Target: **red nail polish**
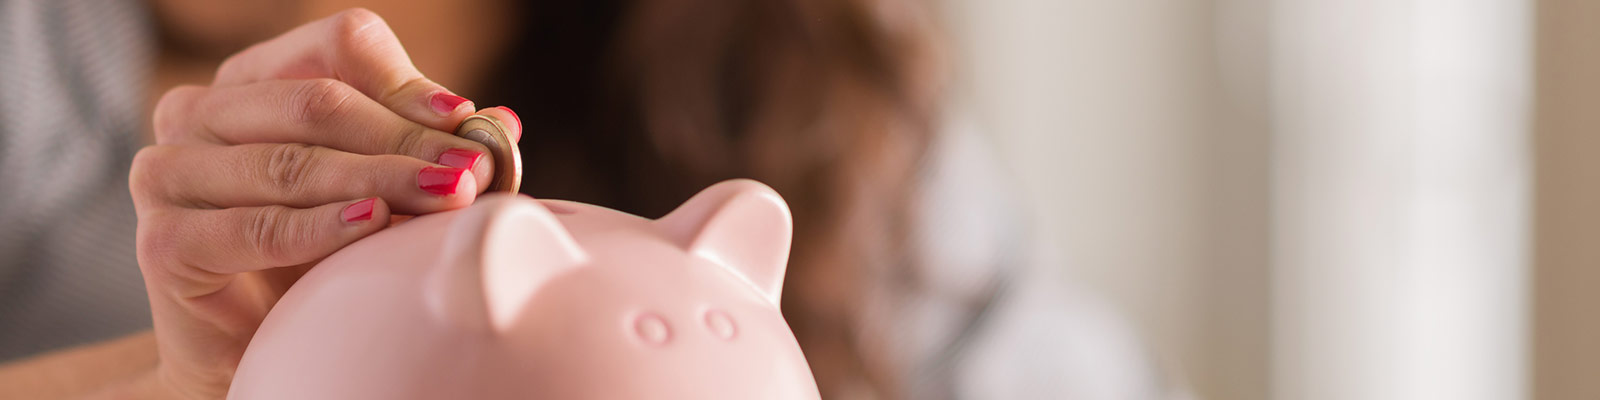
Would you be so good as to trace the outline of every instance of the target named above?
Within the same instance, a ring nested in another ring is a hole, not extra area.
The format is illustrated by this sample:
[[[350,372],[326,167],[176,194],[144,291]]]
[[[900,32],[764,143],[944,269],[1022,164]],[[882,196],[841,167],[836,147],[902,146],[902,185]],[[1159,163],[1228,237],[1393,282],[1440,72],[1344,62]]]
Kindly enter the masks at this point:
[[[419,173],[417,178],[419,188],[429,193],[437,195],[447,195],[455,193],[459,182],[466,171],[466,169],[452,167],[433,167],[424,167]]]
[[[467,99],[447,92],[438,92],[431,97],[430,104],[435,111],[441,114],[449,114],[463,103],[467,102]]]
[[[480,152],[463,149],[450,149],[439,155],[436,164],[439,164],[456,168],[471,169],[484,154]]]
[[[341,213],[341,217],[345,222],[350,223],[372,220],[372,213],[375,203],[376,198],[370,198],[352,204],[345,207]]]
[[[519,116],[514,111],[507,107],[503,106],[498,106],[494,108],[502,109],[508,113],[516,120],[517,124],[517,128],[515,134],[518,135],[512,139],[515,141],[520,141],[520,137],[522,132],[523,126]]]

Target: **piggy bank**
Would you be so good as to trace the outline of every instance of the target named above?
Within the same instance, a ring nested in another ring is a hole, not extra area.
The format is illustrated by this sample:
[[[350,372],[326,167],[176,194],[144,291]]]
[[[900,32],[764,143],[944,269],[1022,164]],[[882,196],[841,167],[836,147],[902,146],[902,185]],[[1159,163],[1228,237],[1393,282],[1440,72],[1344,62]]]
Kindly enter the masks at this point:
[[[791,236],[791,221],[786,205],[772,189],[750,180],[734,180],[711,186],[660,220],[651,220],[596,206],[510,195],[486,195],[468,208],[414,218],[352,244],[323,260],[287,291],[256,332],[235,373],[229,399],[814,399],[819,397],[811,372],[778,306]]]

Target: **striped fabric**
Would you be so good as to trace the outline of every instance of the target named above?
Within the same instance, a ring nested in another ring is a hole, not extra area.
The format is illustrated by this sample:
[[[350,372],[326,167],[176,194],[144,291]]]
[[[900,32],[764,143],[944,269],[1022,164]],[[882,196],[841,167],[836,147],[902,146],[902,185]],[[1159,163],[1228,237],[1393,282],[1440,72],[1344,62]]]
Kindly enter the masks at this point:
[[[0,360],[7,360],[57,348],[109,338],[150,327],[147,297],[134,257],[135,217],[127,187],[127,169],[139,144],[144,120],[145,89],[153,59],[153,34],[142,2],[117,0],[0,0]]]

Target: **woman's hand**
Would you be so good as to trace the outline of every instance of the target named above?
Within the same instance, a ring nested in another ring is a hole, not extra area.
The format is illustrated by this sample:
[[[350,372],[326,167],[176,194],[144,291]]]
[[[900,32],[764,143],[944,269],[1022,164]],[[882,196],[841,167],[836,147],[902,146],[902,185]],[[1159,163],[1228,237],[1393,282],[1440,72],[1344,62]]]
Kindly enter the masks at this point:
[[[143,149],[135,158],[130,180],[138,215],[138,257],[151,302],[161,363],[151,380],[185,398],[223,398],[245,347],[272,305],[309,266],[349,243],[388,226],[391,214],[416,215],[463,207],[471,203],[493,175],[485,147],[449,133],[474,107],[418,73],[387,24],[367,10],[351,10],[308,24],[235,55],[222,64],[211,87],[180,87],[164,94],[153,117],[157,145]],[[505,108],[484,109],[505,123],[518,136],[521,122]]]

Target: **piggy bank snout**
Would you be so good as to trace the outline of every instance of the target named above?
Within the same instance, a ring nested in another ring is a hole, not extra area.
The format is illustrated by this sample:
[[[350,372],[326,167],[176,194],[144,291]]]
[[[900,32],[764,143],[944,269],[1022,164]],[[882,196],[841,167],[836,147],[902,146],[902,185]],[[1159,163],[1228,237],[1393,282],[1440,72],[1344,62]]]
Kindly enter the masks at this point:
[[[668,345],[674,338],[674,332],[678,330],[680,335],[702,335],[723,342],[729,342],[735,339],[738,332],[738,324],[733,317],[721,309],[711,308],[702,313],[698,321],[671,321],[655,312],[640,312],[635,314],[628,325],[632,328],[631,333],[640,342],[656,346]]]

